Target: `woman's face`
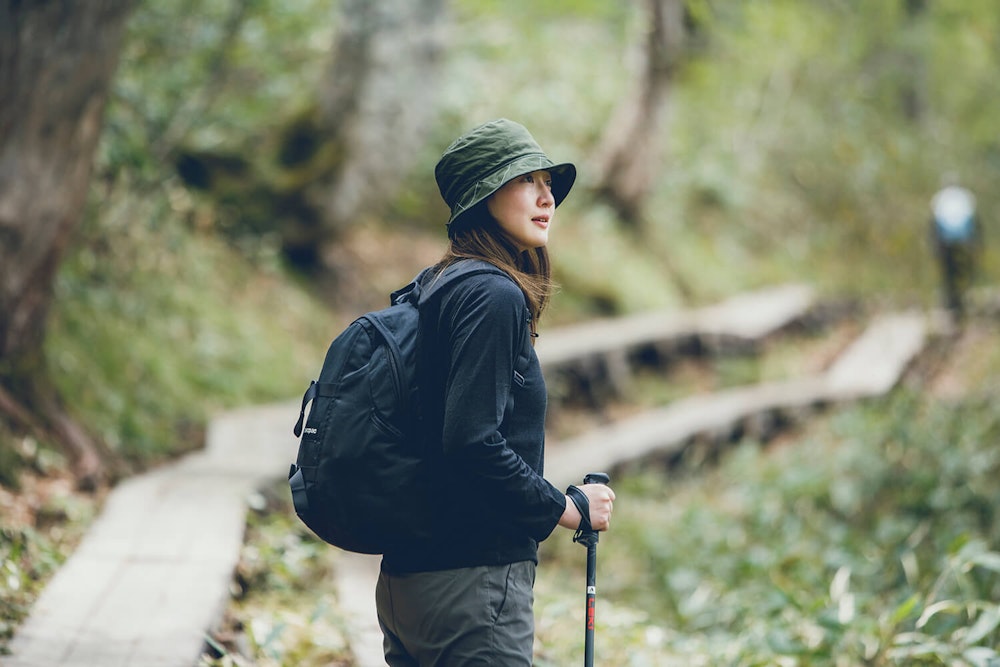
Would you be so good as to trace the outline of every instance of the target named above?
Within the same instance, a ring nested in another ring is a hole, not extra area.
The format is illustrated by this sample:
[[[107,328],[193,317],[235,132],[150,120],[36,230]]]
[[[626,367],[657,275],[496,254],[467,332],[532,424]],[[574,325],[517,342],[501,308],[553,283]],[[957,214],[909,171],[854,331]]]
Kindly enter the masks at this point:
[[[545,246],[547,242],[549,228],[553,221],[555,212],[555,201],[551,191],[551,175],[548,171],[540,170],[520,176],[506,183],[487,200],[487,207],[489,212],[509,238],[522,251]]]

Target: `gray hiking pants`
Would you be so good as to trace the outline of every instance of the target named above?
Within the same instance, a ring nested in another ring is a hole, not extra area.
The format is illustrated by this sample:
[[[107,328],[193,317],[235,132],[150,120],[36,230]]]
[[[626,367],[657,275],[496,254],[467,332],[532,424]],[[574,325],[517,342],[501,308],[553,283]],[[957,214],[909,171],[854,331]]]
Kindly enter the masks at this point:
[[[380,574],[376,589],[376,603],[379,621],[384,637],[383,646],[387,664],[391,667],[466,667],[470,666],[531,667],[534,633],[533,606],[534,562],[526,561],[500,566],[485,566],[401,575]]]

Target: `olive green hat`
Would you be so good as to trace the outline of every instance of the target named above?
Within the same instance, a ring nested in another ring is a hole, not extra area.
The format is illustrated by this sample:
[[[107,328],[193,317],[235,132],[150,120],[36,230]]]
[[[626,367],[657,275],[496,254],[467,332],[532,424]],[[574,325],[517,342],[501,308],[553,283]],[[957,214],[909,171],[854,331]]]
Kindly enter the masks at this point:
[[[441,195],[451,211],[448,226],[450,231],[461,216],[498,190],[501,186],[519,176],[538,170],[548,170],[552,177],[552,193],[557,207],[569,192],[576,178],[576,167],[570,163],[555,164],[545,154],[526,128],[515,122],[501,118],[478,126],[452,143],[446,150],[436,165],[435,176]]]

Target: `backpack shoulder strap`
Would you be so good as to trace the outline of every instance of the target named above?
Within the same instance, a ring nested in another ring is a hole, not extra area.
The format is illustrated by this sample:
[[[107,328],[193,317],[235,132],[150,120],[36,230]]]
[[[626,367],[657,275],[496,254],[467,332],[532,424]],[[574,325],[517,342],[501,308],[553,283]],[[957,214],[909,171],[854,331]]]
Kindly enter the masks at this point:
[[[492,264],[483,260],[465,259],[454,263],[425,284],[421,280],[417,290],[416,298],[419,305],[428,301],[436,294],[440,292],[447,286],[474,275],[485,274],[494,274],[503,276],[513,281],[506,272]],[[423,272],[419,278],[424,278],[425,274]]]
[[[513,281],[505,271],[486,261],[474,259],[463,259],[453,263],[437,276],[429,277],[434,267],[428,267],[424,269],[407,285],[391,293],[390,298],[390,305],[394,305],[409,302],[415,305],[419,305],[429,300],[433,295],[452,283],[467,277],[478,274],[490,273],[504,276]]]
[[[413,280],[405,286],[390,293],[390,305],[394,305],[418,299],[421,289],[421,285],[425,277],[431,271],[433,267],[426,267]]]

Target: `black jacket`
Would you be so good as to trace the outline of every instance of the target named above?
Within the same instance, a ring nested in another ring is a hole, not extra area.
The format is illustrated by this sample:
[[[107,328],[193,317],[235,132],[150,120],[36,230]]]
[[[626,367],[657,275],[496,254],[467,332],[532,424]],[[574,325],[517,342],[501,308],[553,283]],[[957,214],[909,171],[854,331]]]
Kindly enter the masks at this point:
[[[543,478],[546,389],[540,366],[529,336],[530,315],[520,288],[506,275],[477,274],[451,284],[422,310],[421,340],[429,361],[421,373],[425,402],[433,537],[384,556],[383,568],[392,573],[423,571],[537,560],[537,543],[549,536],[565,508],[564,494]]]

